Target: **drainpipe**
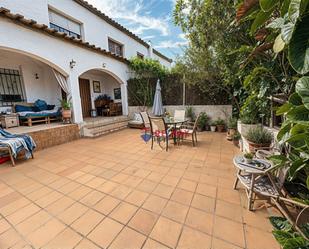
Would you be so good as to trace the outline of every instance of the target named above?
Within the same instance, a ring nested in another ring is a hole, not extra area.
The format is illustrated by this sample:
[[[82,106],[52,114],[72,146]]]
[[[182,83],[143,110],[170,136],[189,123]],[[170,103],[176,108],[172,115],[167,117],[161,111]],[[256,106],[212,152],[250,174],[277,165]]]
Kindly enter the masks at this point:
[[[185,74],[183,77],[183,107],[185,107],[185,105],[186,91],[185,78]]]
[[[148,43],[149,45],[148,52],[148,56],[149,58],[153,58],[153,48],[152,43],[149,39]]]

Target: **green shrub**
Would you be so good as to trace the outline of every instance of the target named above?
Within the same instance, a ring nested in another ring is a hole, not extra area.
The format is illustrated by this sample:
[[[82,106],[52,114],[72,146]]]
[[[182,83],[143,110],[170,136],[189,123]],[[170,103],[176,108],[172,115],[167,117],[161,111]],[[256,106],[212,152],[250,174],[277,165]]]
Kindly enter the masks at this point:
[[[209,120],[209,118],[205,112],[201,112],[199,118],[198,122],[198,126],[203,129],[204,129],[207,124]]]
[[[223,119],[219,118],[215,121],[216,126],[217,125],[225,125],[225,121]]]
[[[195,120],[195,114],[192,106],[188,106],[186,109],[186,117],[190,118],[192,121]]]
[[[236,129],[237,127],[237,119],[232,117],[230,117],[228,121],[228,124],[227,125],[229,129]]]
[[[253,159],[254,155],[251,153],[245,153],[244,156],[246,159]]]
[[[261,127],[250,128],[246,135],[246,139],[251,142],[253,143],[260,144],[269,144],[271,143],[273,138],[272,133],[265,129]]]

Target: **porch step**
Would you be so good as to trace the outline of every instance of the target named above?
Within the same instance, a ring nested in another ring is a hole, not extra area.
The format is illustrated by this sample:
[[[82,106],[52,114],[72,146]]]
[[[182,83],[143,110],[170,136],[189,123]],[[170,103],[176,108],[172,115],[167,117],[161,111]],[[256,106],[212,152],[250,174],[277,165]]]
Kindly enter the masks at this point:
[[[110,133],[128,127],[128,122],[130,119],[126,116],[118,116],[120,117],[98,118],[90,121],[86,121],[86,122],[82,129],[82,133],[84,137],[96,137]]]

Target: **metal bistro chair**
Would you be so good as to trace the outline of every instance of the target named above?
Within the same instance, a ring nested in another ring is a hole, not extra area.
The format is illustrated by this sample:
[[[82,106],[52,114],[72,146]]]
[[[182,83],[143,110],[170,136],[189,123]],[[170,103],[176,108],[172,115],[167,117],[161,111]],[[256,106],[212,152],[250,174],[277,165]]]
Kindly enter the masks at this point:
[[[182,125],[179,130],[179,139],[183,140],[188,136],[190,135],[192,140],[193,147],[195,147],[196,146],[198,141],[197,140],[197,127],[198,121],[200,117],[200,114],[199,114],[196,119],[195,122],[186,122],[186,124]]]
[[[152,140],[151,149],[153,149],[153,147],[155,140],[161,148],[163,148],[162,143],[163,142],[165,143],[166,151],[168,151],[169,139],[169,138],[171,135],[172,134],[171,129],[168,128],[165,122],[164,118],[160,117],[149,117],[150,123],[150,127]]]

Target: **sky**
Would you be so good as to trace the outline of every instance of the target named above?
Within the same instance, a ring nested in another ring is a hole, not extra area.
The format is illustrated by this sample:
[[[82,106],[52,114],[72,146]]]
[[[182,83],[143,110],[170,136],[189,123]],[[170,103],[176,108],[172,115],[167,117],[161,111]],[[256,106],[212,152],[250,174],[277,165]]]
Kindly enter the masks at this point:
[[[152,46],[170,58],[175,59],[177,55],[181,55],[184,47],[188,43],[180,28],[174,25],[172,16],[173,10],[176,0],[86,0],[107,15],[147,42],[151,40]]]

